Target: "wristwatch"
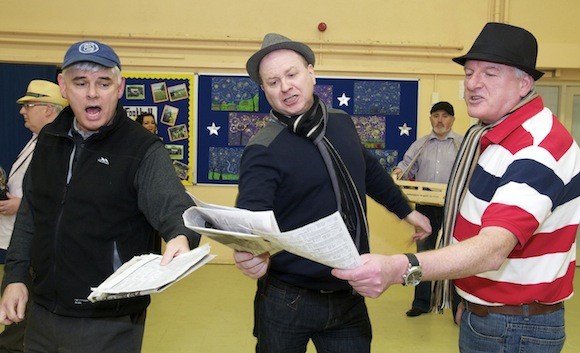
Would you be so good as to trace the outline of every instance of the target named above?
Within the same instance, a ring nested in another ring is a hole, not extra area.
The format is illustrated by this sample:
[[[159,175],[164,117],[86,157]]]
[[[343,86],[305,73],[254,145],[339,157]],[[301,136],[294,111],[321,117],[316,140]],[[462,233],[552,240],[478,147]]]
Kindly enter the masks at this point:
[[[409,261],[409,266],[405,274],[402,275],[403,279],[403,286],[414,286],[418,285],[421,281],[422,277],[422,269],[420,264],[417,258],[414,254],[406,253],[406,255]]]

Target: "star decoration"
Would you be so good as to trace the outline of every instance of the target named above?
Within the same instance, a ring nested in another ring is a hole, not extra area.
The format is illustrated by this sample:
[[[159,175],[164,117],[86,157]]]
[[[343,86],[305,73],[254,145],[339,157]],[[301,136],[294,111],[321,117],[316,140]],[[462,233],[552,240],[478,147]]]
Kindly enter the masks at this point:
[[[405,135],[409,136],[409,132],[413,128],[406,125],[408,124],[404,123],[403,126],[399,126],[398,128],[400,129],[400,136]]]
[[[210,136],[215,134],[216,136],[220,135],[218,133],[218,130],[222,127],[220,126],[216,126],[214,122],[212,122],[212,124],[213,125],[205,127],[209,130],[209,134]]]
[[[342,95],[342,96],[336,98],[339,100],[339,106],[344,106],[342,105],[349,106],[349,103],[348,103],[351,98],[346,96],[344,92]]]

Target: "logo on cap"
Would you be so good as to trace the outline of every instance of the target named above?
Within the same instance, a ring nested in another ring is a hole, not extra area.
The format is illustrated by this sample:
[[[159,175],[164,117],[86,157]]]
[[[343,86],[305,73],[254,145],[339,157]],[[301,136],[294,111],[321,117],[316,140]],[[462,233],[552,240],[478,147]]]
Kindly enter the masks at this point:
[[[93,42],[83,42],[79,47],[79,52],[83,54],[91,54],[97,52],[99,49],[99,45]]]

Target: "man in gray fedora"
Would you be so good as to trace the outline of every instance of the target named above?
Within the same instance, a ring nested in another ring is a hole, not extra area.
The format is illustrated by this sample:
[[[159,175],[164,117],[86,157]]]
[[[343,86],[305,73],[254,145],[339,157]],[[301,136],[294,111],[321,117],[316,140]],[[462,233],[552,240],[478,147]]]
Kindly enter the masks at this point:
[[[327,108],[314,93],[315,77],[314,71],[315,55],[309,46],[272,33],[265,36],[261,49],[252,55],[246,65],[248,74],[263,90],[272,108],[268,123],[250,142],[245,149],[241,160],[239,190],[236,206],[254,211],[273,210],[281,231],[287,231],[313,222],[339,210],[360,253],[369,252],[365,197],[366,193],[390,211],[416,227],[415,239],[424,239],[431,231],[428,219],[411,208],[392,179],[375,158],[363,147],[350,117],[343,111]],[[364,298],[354,292],[349,284],[332,276],[328,267],[284,251],[271,256],[267,253],[256,256],[243,252],[234,253],[236,265],[244,274],[259,280],[255,301],[255,319],[254,334],[257,339],[256,352],[286,353],[305,352],[310,338],[319,352],[341,352],[362,353],[370,351],[371,327]]]
[[[564,301],[572,297],[575,266],[575,238],[580,220],[580,149],[569,133],[542,101],[535,90],[535,83],[543,74],[536,69],[537,45],[535,37],[525,29],[501,23],[487,23],[468,53],[453,60],[463,66],[465,74],[464,87],[468,114],[481,122],[469,129],[460,148],[446,195],[442,245],[450,245],[434,251],[417,253],[424,280],[454,280],[455,287],[463,302],[456,318],[460,326],[459,347],[461,352],[561,352],[565,339],[564,316]],[[386,256],[364,255],[363,265],[353,270],[333,270],[333,274],[348,281],[363,296],[377,297],[392,284],[400,283],[409,265],[406,257],[401,255]],[[444,281],[438,281],[435,286],[439,309],[445,306],[445,295],[449,290]]]

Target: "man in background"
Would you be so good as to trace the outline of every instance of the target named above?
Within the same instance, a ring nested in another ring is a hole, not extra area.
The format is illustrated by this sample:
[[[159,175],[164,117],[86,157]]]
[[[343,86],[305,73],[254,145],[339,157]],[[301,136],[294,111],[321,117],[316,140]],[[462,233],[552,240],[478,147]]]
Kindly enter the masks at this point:
[[[25,173],[32,158],[40,130],[47,124],[53,121],[60,112],[68,103],[62,96],[58,85],[52,82],[41,80],[32,80],[29,84],[25,95],[15,102],[21,105],[20,113],[23,117],[25,127],[32,132],[32,137],[18,155],[8,174],[7,187],[7,200],[0,200],[0,262],[4,264],[7,249],[11,238],[17,211],[20,205],[22,196],[22,185]],[[0,353],[11,352],[23,352],[24,346],[24,333],[26,326],[26,319],[16,325],[6,326],[0,335]]]
[[[573,296],[573,281],[576,265],[576,234],[580,220],[580,149],[567,130],[544,104],[535,89],[535,82],[544,74],[536,69],[538,46],[535,37],[523,28],[500,23],[487,23],[467,54],[452,60],[464,67],[465,99],[469,116],[479,119],[481,123],[470,128],[459,151],[447,192],[445,208],[444,243],[449,245],[437,250],[412,255],[412,264],[406,255],[387,256],[372,254],[363,255],[363,265],[353,270],[333,270],[333,274],[348,281],[360,294],[376,298],[392,284],[401,283],[410,271],[418,281],[422,277],[427,280],[452,279],[462,300],[457,319],[460,324],[459,347],[461,352],[537,352],[556,353],[561,351],[565,342],[564,302]],[[438,295],[438,305],[445,305],[445,296]],[[443,281],[441,293],[449,290]]]
[[[431,133],[417,140],[410,146],[397,166],[393,171],[394,176],[398,179],[412,180],[420,182],[425,182],[447,184],[457,152],[464,137],[451,130],[455,121],[454,108],[449,102],[442,101],[432,105],[429,118],[432,128]],[[443,221],[443,205],[416,204],[415,209],[427,217],[431,223],[432,233],[425,239],[417,242],[417,252],[435,249],[437,237]],[[430,281],[424,281],[415,286],[414,297],[411,309],[406,312],[407,317],[415,317],[431,311],[431,295],[432,287]],[[452,310],[454,315],[456,310]]]
[[[428,219],[410,207],[393,180],[374,157],[362,145],[351,118],[343,111],[327,108],[315,93],[314,54],[310,47],[277,34],[271,33],[265,36],[261,49],[252,55],[246,65],[250,78],[262,88],[272,108],[269,123],[257,133],[245,148],[241,162],[237,207],[254,211],[273,210],[281,231],[288,231],[316,221],[339,210],[359,252],[369,252],[365,197],[366,193],[397,216],[416,227],[415,239],[423,238],[431,232]],[[255,300],[255,317],[254,334],[257,339],[256,353],[305,352],[310,338],[319,352],[369,353],[372,333],[364,298],[354,292],[347,282],[333,278],[328,267],[284,251],[270,258],[268,253],[255,256],[245,252],[235,252],[234,257],[237,267],[249,277],[259,279]]]
[[[198,245],[200,236],[185,227],[181,214],[194,204],[176,175],[167,151],[160,140],[128,117],[119,102],[124,92],[125,80],[122,76],[120,59],[111,47],[96,41],[82,41],[72,45],[65,54],[61,73],[58,77],[61,94],[70,103],[51,124],[46,125],[39,135],[36,149],[23,185],[23,196],[7,256],[3,282],[6,286],[0,305],[0,323],[5,325],[22,322],[29,293],[24,283],[32,272],[31,301],[25,338],[26,351],[55,352],[59,351],[93,353],[114,352],[140,353],[144,333],[146,310],[151,297],[145,296],[92,303],[87,298],[91,291],[123,264],[135,256],[151,252],[152,235],[157,229],[167,242],[161,264],[165,265],[175,257]]]

